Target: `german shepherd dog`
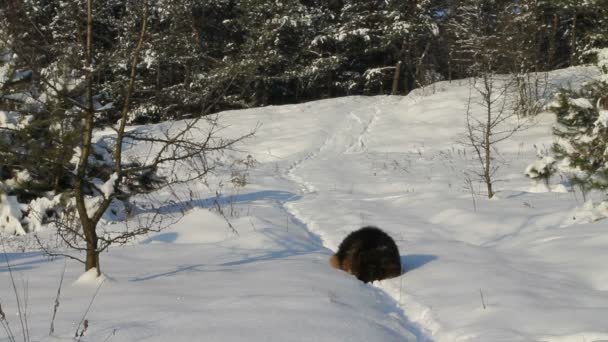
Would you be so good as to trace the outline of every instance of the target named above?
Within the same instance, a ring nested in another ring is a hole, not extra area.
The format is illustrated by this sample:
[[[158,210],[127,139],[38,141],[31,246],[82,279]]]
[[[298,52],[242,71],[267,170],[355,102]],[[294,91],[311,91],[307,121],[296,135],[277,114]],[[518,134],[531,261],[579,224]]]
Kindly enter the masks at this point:
[[[402,269],[399,250],[393,239],[386,233],[376,227],[370,226],[366,226],[356,231],[352,232],[343,240],[338,249],[338,252],[330,258],[330,265],[335,268],[343,270],[354,275],[360,280],[366,283],[379,280],[396,277],[402,274]]]

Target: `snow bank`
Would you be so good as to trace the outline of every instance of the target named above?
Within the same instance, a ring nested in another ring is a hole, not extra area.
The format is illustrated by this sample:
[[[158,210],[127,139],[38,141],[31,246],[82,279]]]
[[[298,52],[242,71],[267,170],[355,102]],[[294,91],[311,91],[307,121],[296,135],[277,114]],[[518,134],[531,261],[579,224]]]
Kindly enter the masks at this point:
[[[12,196],[7,196],[3,194],[0,194],[0,231],[10,235],[14,234],[18,235],[22,235],[26,234],[20,222],[23,215],[22,210],[24,206],[17,201],[16,197]]]
[[[91,268],[91,269],[82,274],[77,280],[73,282],[72,286],[91,287],[99,287],[108,279],[102,274],[98,277],[98,272],[96,268]]]

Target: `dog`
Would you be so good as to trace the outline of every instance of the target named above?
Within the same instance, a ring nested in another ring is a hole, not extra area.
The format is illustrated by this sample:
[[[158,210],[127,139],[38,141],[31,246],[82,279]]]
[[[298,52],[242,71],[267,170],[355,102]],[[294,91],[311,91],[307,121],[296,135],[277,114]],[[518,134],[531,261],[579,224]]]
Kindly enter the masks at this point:
[[[403,271],[398,248],[394,241],[388,234],[376,227],[371,226],[367,226],[352,232],[342,241],[337,252],[329,260],[330,265],[334,268],[342,270],[352,274],[365,283],[396,277],[402,274]]]

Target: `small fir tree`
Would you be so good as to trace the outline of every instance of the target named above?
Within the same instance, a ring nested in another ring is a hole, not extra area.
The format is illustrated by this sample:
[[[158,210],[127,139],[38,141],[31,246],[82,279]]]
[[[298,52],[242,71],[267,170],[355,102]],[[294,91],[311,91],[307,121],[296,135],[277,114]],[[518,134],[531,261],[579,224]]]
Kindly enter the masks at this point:
[[[556,170],[556,166],[555,165],[556,161],[554,157],[545,155],[539,154],[534,162],[526,167],[525,171],[525,175],[532,180],[537,184],[541,182],[545,185],[547,190],[549,190],[549,181],[551,177],[552,177]]]
[[[608,83],[597,81],[585,85],[578,91],[561,89],[556,96],[556,101],[549,107],[557,116],[557,125],[554,129],[554,134],[558,139],[552,149],[556,159],[559,163],[560,170],[570,175],[572,183],[580,187],[584,194],[593,189],[604,190],[608,189],[608,111],[600,106],[601,99],[608,95]]]

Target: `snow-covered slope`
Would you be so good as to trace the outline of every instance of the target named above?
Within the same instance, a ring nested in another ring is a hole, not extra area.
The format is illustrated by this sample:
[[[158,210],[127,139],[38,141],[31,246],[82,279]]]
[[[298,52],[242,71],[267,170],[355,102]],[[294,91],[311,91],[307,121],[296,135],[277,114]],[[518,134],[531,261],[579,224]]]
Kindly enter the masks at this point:
[[[175,226],[128,247],[112,249],[101,257],[106,279],[87,317],[90,321],[84,340],[135,341],[197,340],[228,341],[588,341],[608,340],[608,273],[606,253],[608,242],[604,221],[586,223],[579,194],[572,192],[530,192],[531,185],[523,169],[534,160],[537,149],[550,148],[553,117],[542,113],[535,124],[498,146],[497,196],[490,201],[480,193],[481,187],[473,178],[473,196],[466,182],[477,166],[473,155],[459,144],[465,129],[465,113],[469,88],[467,82],[440,83],[405,97],[348,97],[287,106],[270,107],[224,113],[222,134],[237,136],[259,125],[256,136],[243,144],[239,156],[252,155],[258,163],[248,174],[248,186],[236,189],[224,184],[221,204],[239,235],[233,234],[219,215],[210,212],[217,183],[230,175],[221,172],[210,179],[211,190],[198,183],[172,191],[190,199],[191,210]],[[366,286],[348,274],[330,269],[326,260],[347,233],[364,225],[377,225],[391,234],[397,242],[407,272],[400,277]],[[63,260],[47,261],[37,253],[7,254],[18,277],[29,280],[30,327],[37,339],[44,340]],[[55,334],[70,337],[96,288],[83,282],[63,288]],[[579,68],[553,74],[557,83],[578,83],[596,75],[592,70]],[[0,269],[2,307],[7,314],[15,304],[5,266]],[[67,281],[75,281],[82,267],[68,261]],[[17,326],[16,316],[8,315],[13,331]]]

